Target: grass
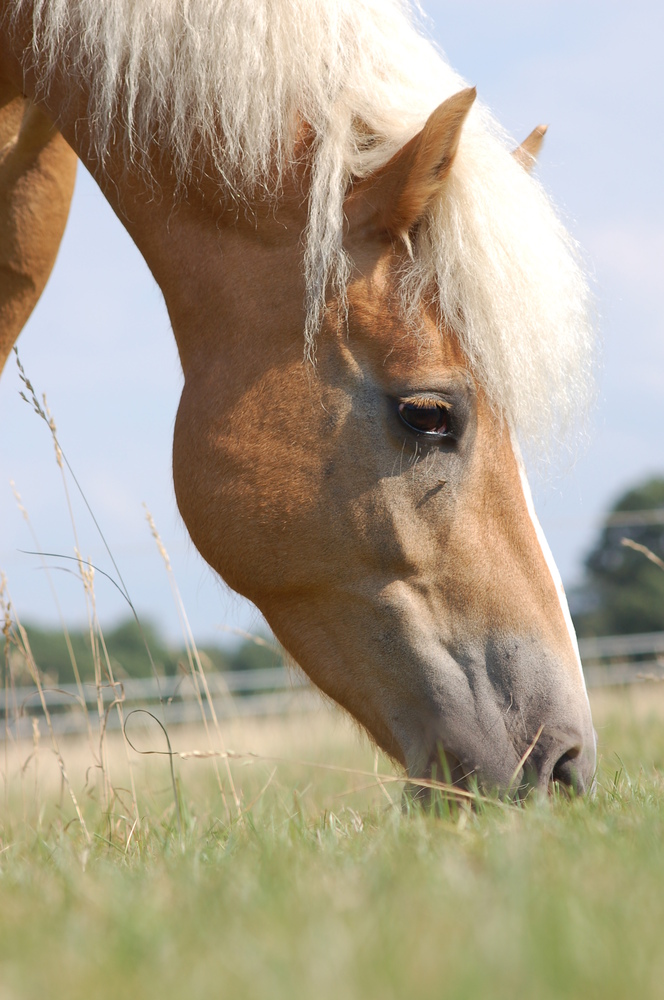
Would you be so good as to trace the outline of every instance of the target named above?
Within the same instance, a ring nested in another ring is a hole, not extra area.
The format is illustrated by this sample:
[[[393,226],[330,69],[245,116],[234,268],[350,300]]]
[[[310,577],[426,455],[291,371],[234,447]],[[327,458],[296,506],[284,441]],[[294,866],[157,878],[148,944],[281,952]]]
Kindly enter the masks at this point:
[[[371,772],[389,773],[389,767],[333,710],[260,723],[244,721],[170,733],[175,751],[228,747],[254,754],[236,759],[175,757],[172,776],[168,756],[134,751],[118,734],[107,731],[103,705],[88,717],[89,737],[70,740],[35,733],[31,744],[5,739],[0,755],[0,1000],[214,999],[285,1000],[514,999],[664,997],[664,685],[643,687],[597,693],[593,706],[601,753],[597,795],[584,800],[553,797],[519,806],[479,801],[475,807],[442,801],[437,815],[401,807],[399,784],[381,781]],[[97,617],[92,567],[83,560],[72,514],[75,560],[85,599],[97,686],[114,684],[113,667]],[[43,681],[38,667],[3,584],[0,593],[5,620],[5,694],[12,695],[16,652],[38,690]],[[173,578],[174,600],[187,647],[187,666],[204,699],[205,676]],[[65,459],[50,415],[20,367],[28,402],[50,428],[70,512]],[[140,727],[136,716],[130,722],[132,743],[142,751],[164,751],[164,738],[154,726]],[[116,564],[108,552],[120,587],[134,610]]]
[[[0,857],[0,998],[156,997],[315,998],[566,997],[658,997],[664,995],[664,689],[653,686],[625,692],[601,692],[594,705],[602,749],[599,789],[594,800],[551,799],[521,808],[489,804],[476,811],[452,807],[441,817],[401,811],[395,785],[386,789],[398,805],[390,806],[382,790],[362,776],[296,764],[232,763],[234,779],[245,812],[229,823],[208,760],[182,760],[178,765],[184,832],[179,836],[165,758],[141,756],[135,769],[140,827],[116,798],[112,814],[104,814],[94,780],[84,780],[88,752],[79,740],[61,748],[92,836],[88,845],[67,796],[61,796],[49,752],[40,747],[22,772],[11,762]],[[375,754],[326,709],[321,714],[265,723],[239,723],[227,734],[229,746],[253,748],[264,755],[372,770]],[[108,751],[119,790],[126,761],[117,742]],[[199,732],[173,731],[177,748],[200,746]]]

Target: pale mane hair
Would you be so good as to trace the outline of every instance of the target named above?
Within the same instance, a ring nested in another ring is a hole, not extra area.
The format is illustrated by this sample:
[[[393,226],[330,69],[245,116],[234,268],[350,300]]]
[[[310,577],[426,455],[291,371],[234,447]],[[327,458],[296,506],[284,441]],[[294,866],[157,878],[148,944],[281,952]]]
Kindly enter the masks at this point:
[[[128,164],[144,165],[156,141],[166,151],[183,186],[203,160],[212,163],[227,194],[245,201],[260,195],[276,198],[292,159],[298,123],[306,122],[313,137],[309,221],[304,237],[307,303],[306,343],[313,345],[325,308],[326,293],[343,298],[352,265],[343,248],[343,202],[350,181],[382,165],[421,128],[433,108],[465,85],[416,25],[408,0],[34,0],[34,65],[45,88],[57,63],[89,85],[89,138],[101,159],[112,144],[123,143]],[[415,315],[423,294],[436,295],[444,321],[457,333],[474,371],[496,408],[527,441],[562,438],[589,395],[593,348],[587,285],[576,248],[540,185],[512,159],[509,142],[485,108],[476,104],[467,121],[449,181],[422,224],[400,287],[405,314]],[[31,0],[14,0],[18,9]]]

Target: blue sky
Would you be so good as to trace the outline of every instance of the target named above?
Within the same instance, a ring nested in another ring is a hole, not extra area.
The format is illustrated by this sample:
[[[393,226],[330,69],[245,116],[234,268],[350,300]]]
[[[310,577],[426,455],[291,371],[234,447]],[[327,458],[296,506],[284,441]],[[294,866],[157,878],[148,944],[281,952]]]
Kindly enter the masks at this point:
[[[582,558],[592,541],[603,511],[621,490],[645,475],[664,472],[664,198],[662,194],[662,123],[664,7],[653,2],[612,2],[608,0],[476,0],[424,2],[430,31],[449,58],[511,133],[521,139],[540,121],[550,125],[538,172],[586,253],[593,279],[602,345],[598,402],[588,443],[571,470],[535,487],[541,519],[566,584],[579,579]],[[176,512],[170,469],[171,434],[181,383],[179,364],[162,299],[145,265],[89,178],[80,173],[68,230],[52,279],[19,344],[23,363],[38,390],[46,392],[68,456],[101,523],[138,609],[176,637],[176,618],[165,573],[144,518],[143,501],[149,506],[163,535],[196,635],[203,640],[224,638],[223,626],[259,627],[260,616],[218,581],[196,553]],[[72,554],[73,540],[48,431],[19,398],[15,365],[10,361],[0,384],[0,417],[4,431],[0,444],[0,562],[20,617],[52,623],[58,618],[46,579],[34,558],[18,552],[34,546],[8,485],[14,479],[44,550]],[[82,622],[86,614],[79,587],[70,575],[56,571],[58,596],[68,622]],[[76,515],[83,553],[106,569],[109,562],[82,509]],[[110,623],[125,613],[114,587],[99,579],[97,596],[101,622]]]

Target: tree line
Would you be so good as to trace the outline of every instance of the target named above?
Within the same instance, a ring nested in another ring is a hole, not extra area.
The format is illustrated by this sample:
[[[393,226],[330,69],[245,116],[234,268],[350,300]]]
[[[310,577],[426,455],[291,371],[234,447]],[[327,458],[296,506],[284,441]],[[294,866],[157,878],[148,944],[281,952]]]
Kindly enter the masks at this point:
[[[141,621],[140,625],[133,619],[128,619],[109,629],[103,629],[103,642],[107,654],[99,645],[97,651],[103,674],[106,653],[110,661],[115,679],[148,677],[153,675],[153,668],[162,676],[176,675],[179,671],[188,669],[187,649],[167,642],[160,630],[151,622]],[[68,632],[70,649],[63,631],[58,629],[48,629],[29,624],[25,628],[33,658],[42,675],[51,682],[59,684],[74,683],[75,677],[72,654],[82,681],[92,681],[95,677],[95,655],[89,630],[72,630]],[[199,653],[205,669],[217,671],[246,670],[275,667],[283,665],[283,651],[275,640],[244,638],[236,646],[229,648],[213,645],[199,646]],[[11,639],[8,647],[15,684],[30,683],[30,673],[27,662]],[[2,662],[6,660],[3,639]]]

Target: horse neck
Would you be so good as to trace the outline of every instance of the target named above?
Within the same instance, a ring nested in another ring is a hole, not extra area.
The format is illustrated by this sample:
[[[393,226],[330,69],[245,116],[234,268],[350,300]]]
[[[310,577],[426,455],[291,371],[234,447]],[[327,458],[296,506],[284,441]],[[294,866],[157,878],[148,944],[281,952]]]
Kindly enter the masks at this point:
[[[266,205],[247,205],[219,210],[217,205],[207,206],[191,191],[188,197],[169,206],[165,220],[145,217],[143,225],[129,230],[142,251],[164,295],[186,377],[203,373],[221,358],[226,369],[239,369],[247,377],[250,368],[257,376],[274,357],[295,348],[302,357],[305,295],[300,241],[303,225],[283,204],[266,212]]]
[[[250,354],[265,354],[266,313],[270,312],[270,344],[283,351],[285,335],[301,344],[303,290],[300,239],[306,220],[306,206],[297,180],[276,205],[263,199],[238,204],[205,162],[198,167],[197,178],[183,186],[176,184],[167,151],[156,150],[149,171],[126,162],[123,123],[115,122],[115,146],[101,152],[92,143],[87,122],[89,94],[83,85],[74,85],[65,67],[55,67],[46,90],[37,85],[43,68],[38,63],[24,73],[23,61],[32,44],[32,4],[23,4],[10,32],[0,31],[0,77],[40,105],[57,125],[61,133],[96,180],[116,214],[140,250],[165,297],[185,373],[208,365],[211,357],[223,353],[228,364],[235,355],[245,367]],[[15,3],[0,0],[0,24],[5,28]]]

